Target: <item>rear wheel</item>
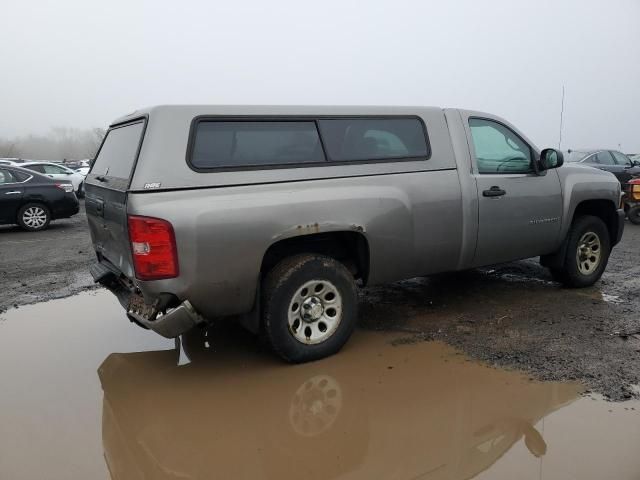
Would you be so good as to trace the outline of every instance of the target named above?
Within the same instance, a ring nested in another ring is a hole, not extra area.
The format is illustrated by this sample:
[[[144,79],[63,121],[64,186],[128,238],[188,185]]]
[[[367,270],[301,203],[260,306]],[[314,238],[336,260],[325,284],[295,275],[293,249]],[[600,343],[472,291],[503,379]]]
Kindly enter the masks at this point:
[[[288,362],[299,363],[318,359],[337,353],[346,342],[354,329],[357,316],[357,290],[353,276],[343,264],[332,258],[320,255],[305,254],[291,257],[280,262],[266,275],[263,291],[263,310],[264,334],[273,351]]]
[[[630,222],[636,225],[640,225],[640,204],[629,209],[627,213],[628,218]]]
[[[551,270],[553,278],[567,286],[575,288],[591,286],[601,277],[606,267],[611,249],[609,234],[606,226],[600,218],[594,216],[586,215],[575,219],[568,233],[565,257],[561,268]]]
[[[37,231],[46,229],[50,223],[51,217],[49,209],[45,205],[38,203],[28,203],[19,209],[17,220],[19,225],[24,229],[30,231]]]

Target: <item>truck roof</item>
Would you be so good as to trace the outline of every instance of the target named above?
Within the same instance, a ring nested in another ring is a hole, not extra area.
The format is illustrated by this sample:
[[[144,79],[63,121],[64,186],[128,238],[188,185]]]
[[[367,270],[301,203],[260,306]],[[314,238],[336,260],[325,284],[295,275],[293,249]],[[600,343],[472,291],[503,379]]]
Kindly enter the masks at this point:
[[[362,106],[296,105],[170,105],[158,105],[140,109],[115,120],[112,125],[123,123],[141,116],[162,113],[178,112],[182,114],[189,113],[194,116],[205,115],[218,115],[233,116],[258,115],[263,116],[274,115],[285,115],[298,116],[311,115],[315,116],[324,115],[415,115],[427,111],[441,111],[441,107],[425,106]]]

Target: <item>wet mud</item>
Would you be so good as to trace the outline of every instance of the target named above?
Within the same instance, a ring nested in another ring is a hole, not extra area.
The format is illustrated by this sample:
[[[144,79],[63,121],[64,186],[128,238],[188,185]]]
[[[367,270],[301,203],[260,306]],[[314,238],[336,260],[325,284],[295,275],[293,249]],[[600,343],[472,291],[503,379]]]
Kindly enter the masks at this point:
[[[98,291],[13,310],[0,315],[0,377],[4,381],[0,401],[0,478],[23,479],[111,478],[116,479],[236,478],[366,478],[427,479],[600,478],[635,479],[640,471],[640,401],[610,403],[595,395],[583,396],[583,387],[577,382],[542,382],[515,370],[500,369],[474,360],[441,341],[411,341],[410,324],[401,331],[360,329],[339,355],[313,363],[293,366],[281,363],[253,337],[231,323],[192,333],[176,344],[128,323],[115,299],[108,292]]]

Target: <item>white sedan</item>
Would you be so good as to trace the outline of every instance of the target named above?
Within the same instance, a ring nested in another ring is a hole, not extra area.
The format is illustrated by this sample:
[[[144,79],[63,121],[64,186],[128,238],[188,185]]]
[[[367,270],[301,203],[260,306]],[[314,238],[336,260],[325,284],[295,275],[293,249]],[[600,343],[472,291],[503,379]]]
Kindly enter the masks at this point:
[[[37,162],[25,162],[19,165],[22,167],[45,175],[52,178],[69,182],[73,185],[74,190],[79,197],[84,196],[84,190],[83,185],[85,176],[63,165],[51,162]]]

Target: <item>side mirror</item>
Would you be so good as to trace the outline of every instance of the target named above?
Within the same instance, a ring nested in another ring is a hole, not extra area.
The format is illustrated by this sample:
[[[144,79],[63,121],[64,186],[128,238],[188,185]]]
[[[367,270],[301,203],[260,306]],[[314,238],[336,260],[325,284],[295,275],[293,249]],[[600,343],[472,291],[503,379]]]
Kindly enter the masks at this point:
[[[563,152],[550,148],[542,150],[540,157],[540,168],[542,171],[560,167],[564,164]]]
[[[640,167],[640,161],[634,160],[632,160],[632,167]]]

